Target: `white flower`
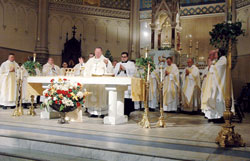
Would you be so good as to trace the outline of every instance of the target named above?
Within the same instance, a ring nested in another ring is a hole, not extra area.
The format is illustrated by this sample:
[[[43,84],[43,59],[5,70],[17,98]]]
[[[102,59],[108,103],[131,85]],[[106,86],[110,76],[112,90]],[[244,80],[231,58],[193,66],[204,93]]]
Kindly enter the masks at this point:
[[[67,100],[65,105],[68,106],[74,106],[73,102],[71,100]]]
[[[48,97],[48,99],[47,97],[48,101],[52,99],[52,97]]]
[[[47,89],[43,91],[43,95],[46,95],[44,94],[48,93],[48,89]]]
[[[57,99],[57,97],[55,97],[54,96],[53,101],[56,101]]]
[[[77,97],[81,98],[79,99],[83,98],[83,92],[78,91],[80,92],[77,93]]]

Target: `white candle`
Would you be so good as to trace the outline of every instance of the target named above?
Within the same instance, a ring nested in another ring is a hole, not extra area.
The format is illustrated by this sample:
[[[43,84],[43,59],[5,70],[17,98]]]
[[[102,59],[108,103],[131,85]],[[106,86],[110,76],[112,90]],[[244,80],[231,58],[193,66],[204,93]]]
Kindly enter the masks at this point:
[[[33,56],[33,62],[36,62],[36,53],[34,53]]]
[[[163,68],[162,63],[160,67],[161,71],[160,69],[161,79],[161,83],[163,80]]]
[[[149,57],[148,56],[148,50],[146,46],[146,49],[145,58]]]
[[[197,41],[196,43],[196,47],[198,50],[199,46],[199,41]]]
[[[149,81],[150,71],[150,64],[148,62],[148,70],[147,77],[147,81]]]

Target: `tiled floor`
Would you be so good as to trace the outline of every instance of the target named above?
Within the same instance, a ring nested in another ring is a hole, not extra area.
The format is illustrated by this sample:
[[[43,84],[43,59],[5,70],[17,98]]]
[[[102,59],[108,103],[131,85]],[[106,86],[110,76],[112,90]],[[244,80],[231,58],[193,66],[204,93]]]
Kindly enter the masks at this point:
[[[166,114],[167,128],[157,128],[154,126],[160,113],[156,112],[150,113],[150,120],[152,124],[152,129],[144,129],[137,125],[142,115],[142,112],[133,112],[127,124],[113,126],[103,124],[103,119],[99,118],[90,118],[86,116],[83,117],[84,119],[82,123],[73,123],[61,125],[57,123],[57,119],[49,120],[41,120],[39,115],[34,117],[25,115],[20,117],[12,117],[11,115],[13,110],[0,110],[0,134],[1,146],[8,146],[10,145],[18,147],[21,143],[24,149],[35,150],[39,150],[37,143],[35,145],[22,142],[16,143],[11,142],[8,138],[23,139],[32,142],[32,141],[57,144],[61,146],[71,146],[85,148],[90,148],[96,150],[113,152],[109,154],[129,154],[145,156],[155,158],[167,159],[198,160],[250,160],[250,114],[247,114],[242,124],[235,124],[236,126],[235,130],[241,134],[247,146],[246,147],[226,149],[220,148],[215,143],[215,139],[221,128],[221,124],[208,123],[206,119],[201,115],[193,115],[177,113]],[[68,155],[73,154],[73,152],[51,150],[52,153],[64,153]],[[93,159],[95,154],[86,158]],[[99,160],[106,160],[105,157],[100,157]],[[6,143],[1,141],[6,139]],[[36,112],[40,113],[39,108]],[[48,149],[44,149],[45,153]]]

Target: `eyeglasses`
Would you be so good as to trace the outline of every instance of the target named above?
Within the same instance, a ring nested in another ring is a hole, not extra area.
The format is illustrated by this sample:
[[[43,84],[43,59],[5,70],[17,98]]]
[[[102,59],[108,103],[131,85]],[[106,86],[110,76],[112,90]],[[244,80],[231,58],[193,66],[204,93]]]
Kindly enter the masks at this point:
[[[127,56],[120,56],[123,58],[127,58]]]

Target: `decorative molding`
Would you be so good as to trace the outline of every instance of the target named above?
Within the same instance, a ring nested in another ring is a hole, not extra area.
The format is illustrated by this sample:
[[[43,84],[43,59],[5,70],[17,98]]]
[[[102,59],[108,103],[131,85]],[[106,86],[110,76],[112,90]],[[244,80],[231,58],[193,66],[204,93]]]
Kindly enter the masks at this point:
[[[75,5],[70,4],[56,3],[50,3],[49,8],[50,10],[55,11],[60,11],[74,13],[90,15],[106,17],[118,18],[123,19],[129,19],[130,17],[130,11],[114,9],[103,8],[99,7]]]
[[[198,6],[185,7],[181,7],[180,15],[183,16],[198,15],[211,14],[220,13],[224,13],[225,11],[225,5],[224,3],[220,3],[220,4],[202,5]]]
[[[147,10],[149,11],[140,11],[140,20],[149,19],[153,18],[152,17],[152,10]]]
[[[250,0],[237,0],[236,3],[236,8],[239,8],[244,7],[248,5],[250,5]]]

